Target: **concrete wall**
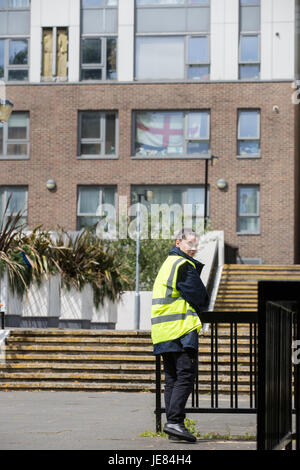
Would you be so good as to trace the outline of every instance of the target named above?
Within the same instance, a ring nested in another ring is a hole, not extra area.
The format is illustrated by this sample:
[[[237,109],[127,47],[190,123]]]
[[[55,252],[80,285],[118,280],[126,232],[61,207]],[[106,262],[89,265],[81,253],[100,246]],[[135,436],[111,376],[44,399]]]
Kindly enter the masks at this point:
[[[295,16],[296,12],[295,5],[295,0],[261,0],[261,80],[289,79],[293,80],[295,72],[294,60],[295,50]]]

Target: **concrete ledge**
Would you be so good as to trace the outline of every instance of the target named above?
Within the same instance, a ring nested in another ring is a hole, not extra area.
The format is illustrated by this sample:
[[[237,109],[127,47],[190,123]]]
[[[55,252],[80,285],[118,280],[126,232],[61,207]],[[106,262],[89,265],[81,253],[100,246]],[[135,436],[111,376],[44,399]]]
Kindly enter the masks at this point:
[[[9,327],[30,328],[57,328],[58,326],[59,319],[56,317],[24,317],[20,315],[5,315],[5,325],[8,329]]]

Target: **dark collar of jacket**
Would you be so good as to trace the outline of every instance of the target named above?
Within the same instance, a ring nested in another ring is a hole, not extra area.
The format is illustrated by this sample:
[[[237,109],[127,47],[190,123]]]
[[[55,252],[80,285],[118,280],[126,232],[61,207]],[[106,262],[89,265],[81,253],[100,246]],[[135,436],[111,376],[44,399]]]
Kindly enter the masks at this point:
[[[174,247],[170,249],[169,254],[170,255],[180,256],[185,258],[189,260],[195,264],[198,274],[200,275],[204,266],[204,264],[203,264],[197,260],[191,257],[178,248],[179,247],[174,246]]]

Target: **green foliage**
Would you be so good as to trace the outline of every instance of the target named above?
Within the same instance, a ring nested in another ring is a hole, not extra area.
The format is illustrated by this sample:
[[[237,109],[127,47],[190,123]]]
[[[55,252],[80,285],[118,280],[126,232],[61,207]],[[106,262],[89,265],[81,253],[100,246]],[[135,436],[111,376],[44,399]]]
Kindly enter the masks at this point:
[[[7,271],[10,284],[13,289],[25,291],[24,290],[27,284],[26,277],[26,269],[24,265],[22,257],[20,255],[20,251],[18,247],[18,242],[19,236],[22,230],[21,217],[22,219],[22,213],[18,212],[15,216],[9,215],[3,218],[0,225],[0,276],[2,277],[5,271]],[[7,214],[11,198],[11,195],[8,199],[6,206],[4,210],[4,215]]]
[[[122,258],[119,254],[117,247],[108,245],[99,239],[87,229],[72,237],[61,228],[56,235],[56,239],[48,232],[42,231],[40,226],[36,228],[30,233],[25,233],[19,222],[22,216],[21,212],[16,215],[3,217],[0,229],[0,276],[3,277],[5,270],[8,274],[9,285],[13,293],[23,296],[32,283],[39,285],[51,275],[60,274],[62,286],[67,289],[74,288],[80,292],[86,284],[90,284],[93,290],[94,304],[96,308],[107,298],[114,301],[118,299],[124,290],[130,288],[130,284],[121,268],[124,264]],[[3,214],[7,214],[8,203]]]
[[[147,239],[141,240],[140,249],[140,290],[152,290],[153,284],[156,276],[161,265],[167,256],[171,247],[174,245],[174,240],[166,240],[162,239],[156,240]],[[134,289],[136,276],[136,242],[130,238],[127,239],[109,242],[112,248],[121,261],[120,267],[120,271],[127,280],[127,284],[130,289]]]

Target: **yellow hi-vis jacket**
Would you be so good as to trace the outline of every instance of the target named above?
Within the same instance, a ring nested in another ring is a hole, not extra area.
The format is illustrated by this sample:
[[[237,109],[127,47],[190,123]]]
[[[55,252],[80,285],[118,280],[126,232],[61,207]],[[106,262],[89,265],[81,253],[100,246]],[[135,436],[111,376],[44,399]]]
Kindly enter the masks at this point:
[[[154,283],[152,300],[151,321],[152,329],[151,334],[153,344],[177,339],[191,331],[196,330],[199,332],[202,325],[198,316],[194,308],[185,300],[181,297],[179,292],[176,287],[178,271],[179,267],[188,262],[196,269],[193,262],[180,256],[169,255],[161,267]]]

